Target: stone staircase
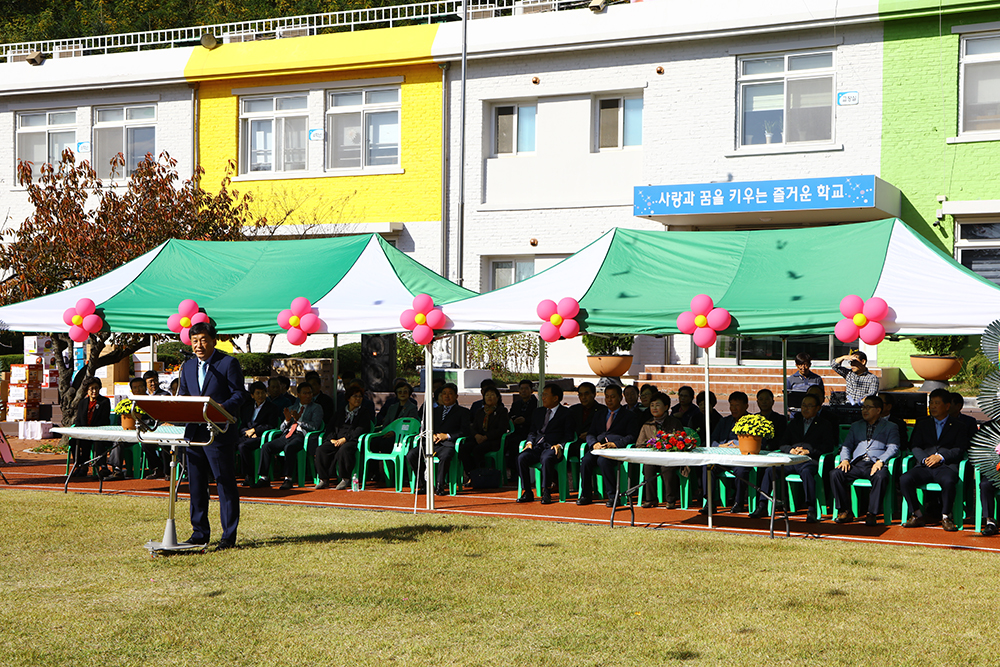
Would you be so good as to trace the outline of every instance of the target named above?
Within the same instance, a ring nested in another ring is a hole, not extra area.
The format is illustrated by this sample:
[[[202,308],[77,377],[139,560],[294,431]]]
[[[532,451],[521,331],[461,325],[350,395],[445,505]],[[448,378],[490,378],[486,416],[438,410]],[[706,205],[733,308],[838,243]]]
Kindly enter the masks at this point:
[[[782,369],[778,367],[712,366],[710,370],[711,389],[721,400],[730,393],[737,390],[746,392],[752,401],[757,391],[764,388],[770,389],[779,400],[783,389]],[[704,390],[704,366],[686,365],[647,365],[644,372],[639,374],[639,384],[649,383],[672,395],[680,386],[689,385],[697,392]],[[823,378],[828,397],[831,391],[845,391],[845,380],[830,368],[819,368],[814,366],[812,370]],[[789,364],[789,375],[796,372],[795,364]],[[881,377],[881,369],[873,368],[870,372]]]

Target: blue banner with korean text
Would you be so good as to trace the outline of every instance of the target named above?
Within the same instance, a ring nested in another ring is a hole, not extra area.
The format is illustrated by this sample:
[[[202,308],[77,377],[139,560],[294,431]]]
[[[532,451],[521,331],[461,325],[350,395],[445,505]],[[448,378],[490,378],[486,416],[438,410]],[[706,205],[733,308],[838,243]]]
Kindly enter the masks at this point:
[[[870,175],[856,176],[759,181],[647,186],[637,186],[634,190],[634,216],[679,215],[859,208],[875,207],[876,176]]]

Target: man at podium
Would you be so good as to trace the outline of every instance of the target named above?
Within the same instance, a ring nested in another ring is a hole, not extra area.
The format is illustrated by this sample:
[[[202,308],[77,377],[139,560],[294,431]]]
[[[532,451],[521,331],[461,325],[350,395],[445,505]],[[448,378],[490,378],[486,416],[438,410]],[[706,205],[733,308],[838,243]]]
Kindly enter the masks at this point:
[[[239,517],[239,500],[235,470],[235,452],[239,429],[233,424],[225,432],[217,434],[212,445],[186,448],[189,483],[191,521],[193,532],[188,544],[207,544],[210,539],[211,529],[207,513],[209,502],[209,481],[215,477],[219,499],[222,534],[216,550],[235,547]],[[214,326],[205,322],[196,324],[190,328],[191,346],[195,356],[184,362],[180,372],[179,396],[209,396],[231,415],[239,415],[241,406],[247,398],[242,369],[236,359],[216,349],[216,332]],[[192,424],[186,426],[185,437],[192,441],[208,441],[208,425]]]

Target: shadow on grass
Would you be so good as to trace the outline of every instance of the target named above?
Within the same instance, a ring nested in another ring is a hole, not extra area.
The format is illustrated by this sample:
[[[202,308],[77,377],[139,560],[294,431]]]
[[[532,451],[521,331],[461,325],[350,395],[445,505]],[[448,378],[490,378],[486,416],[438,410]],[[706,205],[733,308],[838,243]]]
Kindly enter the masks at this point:
[[[413,525],[395,527],[371,531],[341,531],[319,534],[314,534],[294,536],[282,536],[249,542],[240,542],[239,547],[243,549],[277,546],[287,544],[316,544],[349,541],[365,541],[372,540],[387,543],[402,543],[415,542],[426,535],[442,535],[462,531],[479,529],[471,525],[449,525],[445,526],[423,525]]]

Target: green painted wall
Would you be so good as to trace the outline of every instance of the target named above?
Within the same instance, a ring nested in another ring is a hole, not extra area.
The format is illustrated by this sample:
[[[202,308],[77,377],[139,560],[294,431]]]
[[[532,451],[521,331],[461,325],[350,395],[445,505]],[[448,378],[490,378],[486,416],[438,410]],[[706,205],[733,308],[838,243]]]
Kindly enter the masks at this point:
[[[901,219],[949,253],[953,251],[954,221],[949,217],[935,228],[938,195],[945,195],[951,200],[1000,199],[1000,141],[948,145],[946,139],[957,136],[960,38],[951,32],[952,26],[1000,21],[1000,9],[884,22],[883,83],[883,123],[881,177],[899,188],[903,195]],[[906,341],[879,345],[878,366],[898,366],[912,380],[917,380],[908,361],[913,346]],[[914,0],[883,0],[879,8],[885,11],[911,9],[930,3]],[[945,6],[969,3],[945,2]]]
[[[985,9],[994,9],[1000,7],[1000,3],[995,0],[879,0],[879,14],[882,20],[903,17],[928,16],[936,16],[940,13],[949,13],[979,11]]]

